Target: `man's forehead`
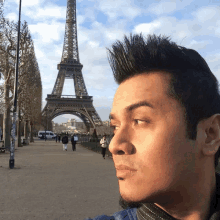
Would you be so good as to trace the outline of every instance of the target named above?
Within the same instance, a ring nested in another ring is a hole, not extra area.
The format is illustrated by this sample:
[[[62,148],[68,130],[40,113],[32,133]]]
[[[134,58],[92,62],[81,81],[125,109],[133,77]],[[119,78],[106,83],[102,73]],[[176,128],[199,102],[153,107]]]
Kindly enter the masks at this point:
[[[143,101],[137,101],[131,104],[126,106],[122,106],[121,109],[119,109],[117,108],[115,112],[116,112],[115,114],[113,109],[109,116],[109,119],[116,119],[117,117],[118,109],[119,111],[121,110],[125,113],[131,113],[133,110],[138,109],[142,107],[149,108],[152,110],[156,110],[155,106],[150,103],[150,102],[146,100],[141,100]]]
[[[113,102],[113,108],[117,106],[121,106],[121,105],[125,106],[130,104],[134,102],[141,101],[145,99],[149,101],[150,102],[156,102],[162,99],[166,96],[168,90],[169,82],[167,79],[167,76],[162,74],[163,73],[153,73],[151,74],[146,74],[138,75],[134,77],[130,78],[121,84],[119,86],[115,94]]]

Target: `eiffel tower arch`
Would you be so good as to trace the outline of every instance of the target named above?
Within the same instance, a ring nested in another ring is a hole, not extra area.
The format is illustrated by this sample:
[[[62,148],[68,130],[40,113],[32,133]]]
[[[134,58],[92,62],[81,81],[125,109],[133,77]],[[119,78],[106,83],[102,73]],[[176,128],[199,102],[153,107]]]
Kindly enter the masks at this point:
[[[52,94],[48,94],[46,100],[47,102],[42,112],[43,119],[46,119],[47,123],[51,124],[51,121],[56,117],[63,114],[70,114],[74,115],[78,117],[84,122],[88,132],[92,128],[97,128],[103,124],[98,114],[93,105],[93,97],[88,95],[82,72],[83,65],[80,63],[79,56],[77,37],[76,5],[76,0],[67,0],[67,8],[66,21],[64,41],[62,57],[60,62],[57,67],[59,71],[57,77],[54,87],[52,91]],[[65,79],[73,79],[74,86],[75,90],[75,95],[62,95],[63,88]]]

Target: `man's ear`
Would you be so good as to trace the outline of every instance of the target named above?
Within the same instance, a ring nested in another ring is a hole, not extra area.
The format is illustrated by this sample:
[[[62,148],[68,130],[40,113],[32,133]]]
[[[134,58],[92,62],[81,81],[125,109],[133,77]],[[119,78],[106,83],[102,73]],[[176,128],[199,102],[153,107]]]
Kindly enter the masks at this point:
[[[214,156],[215,154],[218,150],[220,146],[220,114],[217,114],[213,115],[204,121],[203,124],[202,128],[203,132],[203,142],[202,151],[204,155],[210,156]]]

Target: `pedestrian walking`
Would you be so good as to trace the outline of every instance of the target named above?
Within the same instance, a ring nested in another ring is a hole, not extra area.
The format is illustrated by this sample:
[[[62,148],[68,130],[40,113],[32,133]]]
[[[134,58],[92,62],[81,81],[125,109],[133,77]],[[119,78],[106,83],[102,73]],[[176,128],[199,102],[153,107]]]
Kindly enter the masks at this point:
[[[67,151],[67,146],[69,139],[68,141],[68,137],[66,134],[63,138],[62,136],[63,150]]]
[[[58,136],[58,140],[60,143],[61,138],[59,134]]]
[[[100,141],[101,146],[102,150],[102,154],[104,160],[105,158],[106,149],[108,145],[106,137],[106,135],[104,135],[102,139]]]
[[[56,142],[57,143],[58,138],[57,134],[55,138]]]
[[[72,146],[72,150],[75,151],[76,151],[76,142],[75,135],[73,135],[71,139]]]

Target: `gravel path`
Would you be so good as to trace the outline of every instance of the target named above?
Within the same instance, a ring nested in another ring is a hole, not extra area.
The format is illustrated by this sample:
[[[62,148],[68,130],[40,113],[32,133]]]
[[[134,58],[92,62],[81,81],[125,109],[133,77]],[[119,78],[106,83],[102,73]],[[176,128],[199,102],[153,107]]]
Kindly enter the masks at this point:
[[[10,170],[9,168],[9,153],[0,153],[0,219],[5,220],[82,220],[88,217],[94,217],[97,215],[105,214],[109,215],[121,209],[118,203],[119,196],[117,179],[115,175],[115,170],[112,159],[107,158],[104,160],[101,155],[84,148],[77,143],[75,152],[71,150],[70,144],[68,144],[68,151],[62,151],[62,144],[51,141],[35,140],[35,142],[21,148],[16,148],[15,155],[15,168]]]

